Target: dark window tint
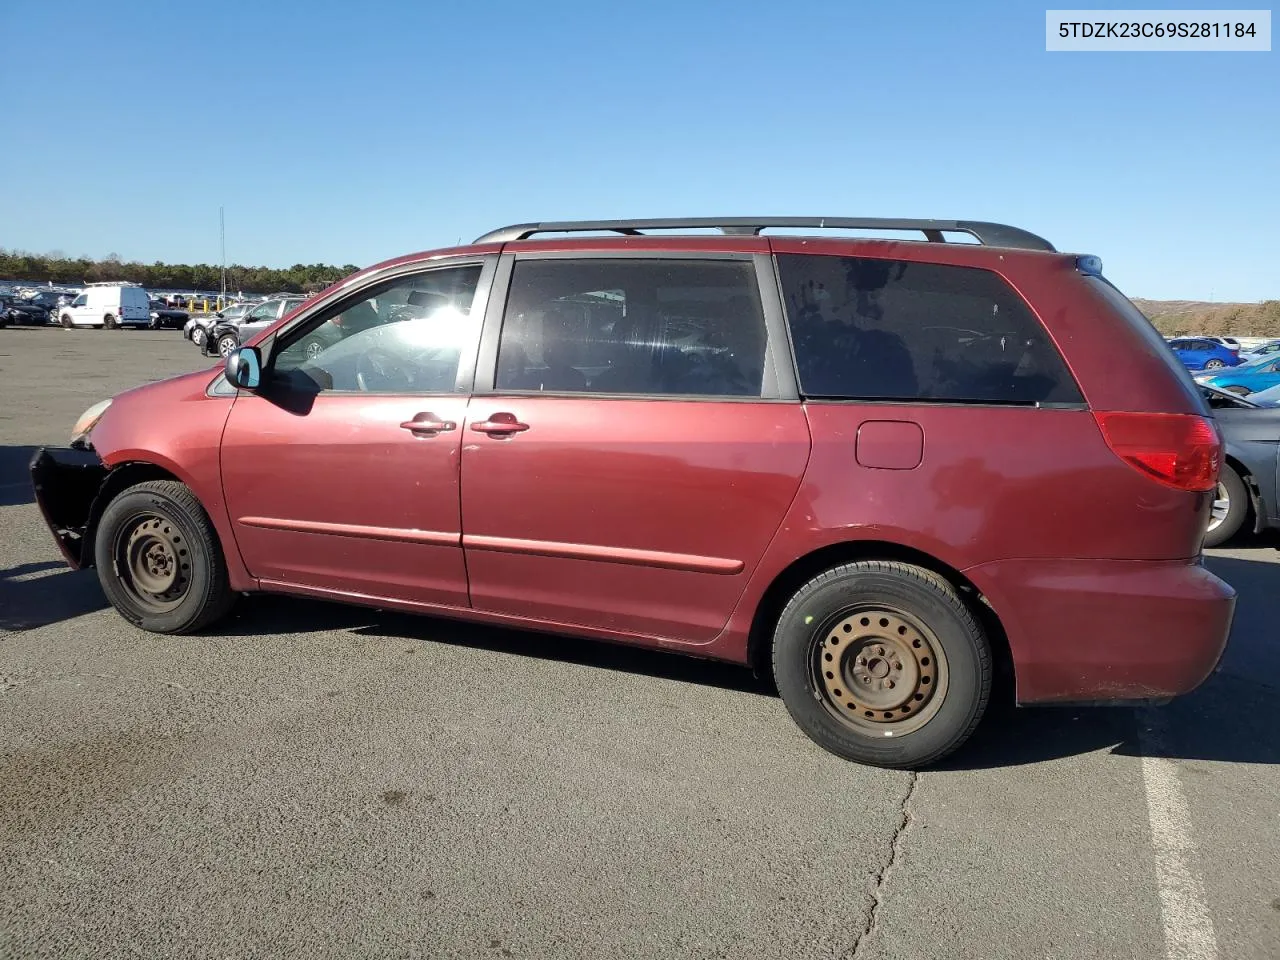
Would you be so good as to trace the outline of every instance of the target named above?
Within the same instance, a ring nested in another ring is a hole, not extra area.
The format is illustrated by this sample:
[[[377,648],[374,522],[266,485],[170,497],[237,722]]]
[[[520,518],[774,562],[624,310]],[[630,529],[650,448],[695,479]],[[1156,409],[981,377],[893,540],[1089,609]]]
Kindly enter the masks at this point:
[[[517,261],[514,268],[500,339],[496,386],[500,390],[671,395],[761,396],[766,346],[765,327],[752,263],[737,261],[558,259]]]
[[[1081,395],[1050,337],[1019,296],[997,274],[977,268],[866,258],[784,255],[777,257],[803,394],[811,397],[996,403],[1081,402]]]

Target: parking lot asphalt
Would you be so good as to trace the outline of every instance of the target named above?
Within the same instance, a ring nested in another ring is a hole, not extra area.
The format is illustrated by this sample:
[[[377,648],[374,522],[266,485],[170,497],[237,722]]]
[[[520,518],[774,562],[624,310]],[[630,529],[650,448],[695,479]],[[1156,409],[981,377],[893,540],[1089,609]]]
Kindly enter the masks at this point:
[[[1280,957],[1280,539],[1213,552],[1208,565],[1241,591],[1236,623],[1222,669],[1195,693],[1163,708],[994,710],[966,748],[940,769],[914,775],[857,766],[824,753],[801,734],[769,689],[741,669],[658,653],[281,598],[253,598],[216,631],[182,639],[145,634],[108,609],[93,573],[66,570],[34,506],[25,466],[37,445],[65,443],[72,422],[89,404],[138,383],[209,365],[178,331],[0,330],[0,957],[220,956],[1049,958]]]

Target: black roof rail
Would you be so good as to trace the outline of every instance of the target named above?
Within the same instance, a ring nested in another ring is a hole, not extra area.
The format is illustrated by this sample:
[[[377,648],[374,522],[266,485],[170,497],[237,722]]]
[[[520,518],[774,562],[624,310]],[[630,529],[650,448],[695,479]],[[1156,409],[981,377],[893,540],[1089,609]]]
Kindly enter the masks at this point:
[[[985,245],[1047,251],[1056,250],[1046,239],[1016,227],[983,221],[879,218],[821,217],[753,217],[711,218],[668,218],[629,220],[569,221],[529,223],[506,226],[482,235],[474,243],[501,243],[524,240],[543,233],[608,232],[631,236],[642,235],[645,230],[716,229],[727,235],[756,236],[768,228],[856,229],[918,231],[930,242],[945,242],[943,232],[967,233]]]

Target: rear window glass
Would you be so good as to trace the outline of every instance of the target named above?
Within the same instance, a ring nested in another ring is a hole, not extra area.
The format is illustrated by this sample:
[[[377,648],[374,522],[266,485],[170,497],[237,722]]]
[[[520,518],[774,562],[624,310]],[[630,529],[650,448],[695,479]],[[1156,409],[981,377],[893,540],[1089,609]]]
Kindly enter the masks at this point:
[[[996,273],[976,268],[869,258],[802,255],[777,256],[802,393],[813,398],[905,400],[1009,404],[1078,403],[1083,398],[1053,342],[1023,301]]]

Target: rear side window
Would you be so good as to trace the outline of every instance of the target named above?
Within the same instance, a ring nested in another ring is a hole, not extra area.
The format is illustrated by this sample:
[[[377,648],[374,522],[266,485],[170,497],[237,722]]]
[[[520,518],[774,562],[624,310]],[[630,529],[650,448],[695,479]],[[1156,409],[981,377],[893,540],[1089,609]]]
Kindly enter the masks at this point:
[[[800,255],[779,255],[777,259],[802,394],[815,398],[1021,404],[1083,402],[1079,390],[1050,337],[1019,296],[996,273],[978,268],[867,258]]]
[[[515,263],[501,331],[495,385],[497,390],[606,394],[761,397],[767,344],[764,320],[753,263],[746,261],[591,259],[520,260]]]

